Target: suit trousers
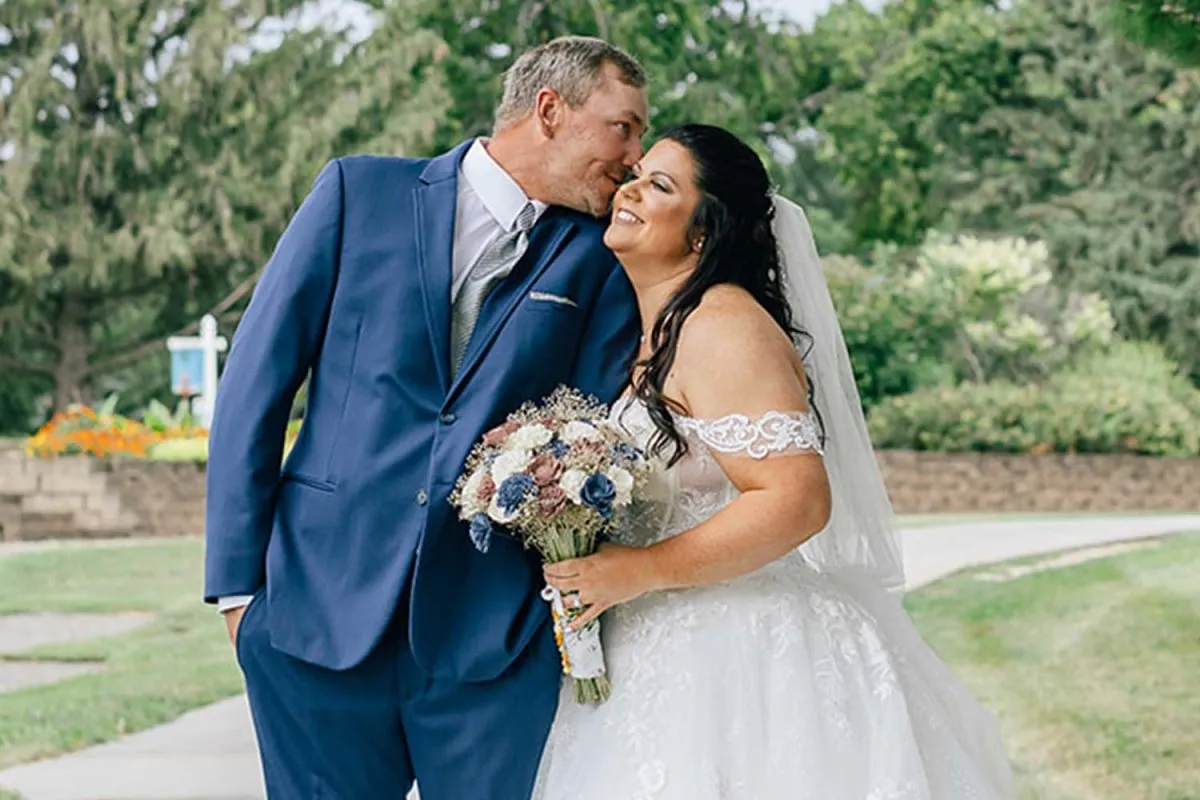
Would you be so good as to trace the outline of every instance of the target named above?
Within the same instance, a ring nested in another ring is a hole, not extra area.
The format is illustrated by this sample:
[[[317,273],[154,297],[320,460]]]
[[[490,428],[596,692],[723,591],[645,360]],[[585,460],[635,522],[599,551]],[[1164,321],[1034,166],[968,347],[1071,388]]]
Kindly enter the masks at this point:
[[[429,678],[417,668],[407,642],[407,606],[399,610],[381,640],[362,663],[337,672],[302,661],[272,648],[265,620],[266,593],[260,591],[245,611],[236,639],[237,657],[245,678],[270,800],[403,800],[416,780],[423,800],[529,800],[542,752],[556,710],[561,683],[561,667],[549,625],[539,632],[515,663],[495,681],[465,683]]]

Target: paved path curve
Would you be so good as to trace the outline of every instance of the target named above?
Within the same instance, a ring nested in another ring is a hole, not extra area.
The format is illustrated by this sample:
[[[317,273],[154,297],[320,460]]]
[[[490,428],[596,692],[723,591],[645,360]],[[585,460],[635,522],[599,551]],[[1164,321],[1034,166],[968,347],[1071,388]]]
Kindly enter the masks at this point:
[[[0,771],[0,787],[18,791],[28,800],[261,800],[264,796],[248,709],[243,695],[185,715],[174,722],[113,742],[57,758]],[[905,561],[910,588],[923,585],[958,569],[1032,555],[1200,529],[1200,515],[1068,518],[977,523],[967,522],[907,529],[904,534]]]

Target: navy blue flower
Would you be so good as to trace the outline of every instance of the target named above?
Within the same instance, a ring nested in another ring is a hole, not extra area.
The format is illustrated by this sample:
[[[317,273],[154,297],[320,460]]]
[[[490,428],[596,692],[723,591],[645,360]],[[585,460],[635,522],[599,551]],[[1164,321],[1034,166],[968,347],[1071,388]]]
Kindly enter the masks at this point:
[[[548,446],[549,452],[557,458],[561,459],[569,452],[570,446],[565,442],[556,438]]]
[[[474,515],[470,521],[469,530],[469,535],[477,550],[482,553],[488,552],[493,531],[493,525],[491,521],[485,513],[480,512]]]
[[[615,460],[629,464],[636,462],[639,459],[640,453],[637,449],[628,444],[623,442],[619,442],[612,447],[612,454]]]
[[[522,473],[512,475],[504,480],[497,489],[496,501],[498,506],[509,514],[514,514],[535,486],[532,476]]]
[[[580,496],[583,503],[597,511],[606,520],[611,519],[613,512],[613,506],[616,496],[616,491],[613,483],[606,475],[596,473],[588,477],[581,490]]]

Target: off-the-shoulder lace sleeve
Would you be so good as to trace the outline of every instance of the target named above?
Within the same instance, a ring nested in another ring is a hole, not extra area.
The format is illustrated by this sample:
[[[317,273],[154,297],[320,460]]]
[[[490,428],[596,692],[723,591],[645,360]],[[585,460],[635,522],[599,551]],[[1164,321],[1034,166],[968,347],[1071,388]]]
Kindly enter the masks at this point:
[[[713,420],[701,420],[685,417],[680,419],[680,424],[684,430],[695,433],[702,442],[714,451],[724,454],[748,456],[759,459],[774,455],[783,455],[802,452],[814,452],[823,456],[820,428],[814,415],[810,412],[792,411],[788,412],[770,411],[754,419],[742,414],[733,414]]]

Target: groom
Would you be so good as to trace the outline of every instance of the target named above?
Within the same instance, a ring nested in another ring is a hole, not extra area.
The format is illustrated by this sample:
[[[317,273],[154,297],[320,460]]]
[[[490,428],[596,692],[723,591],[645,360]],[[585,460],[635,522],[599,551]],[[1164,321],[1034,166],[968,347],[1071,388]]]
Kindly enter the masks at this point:
[[[515,540],[496,538],[487,554],[477,553],[446,499],[474,442],[524,401],[539,399],[563,382],[611,402],[624,382],[639,332],[633,290],[601,240],[605,217],[617,185],[639,157],[647,112],[644,72],[633,58],[601,40],[569,36],[525,53],[508,71],[492,139],[469,141],[433,160],[345,157],[327,165],[280,240],[234,338],[211,433],[208,477],[206,601],[220,602],[247,684],[269,795],[278,798],[402,799],[416,779],[424,800],[527,800],[559,696],[560,666],[539,592],[540,572]],[[286,420],[294,394],[310,374],[307,415],[294,449],[280,470]]]

